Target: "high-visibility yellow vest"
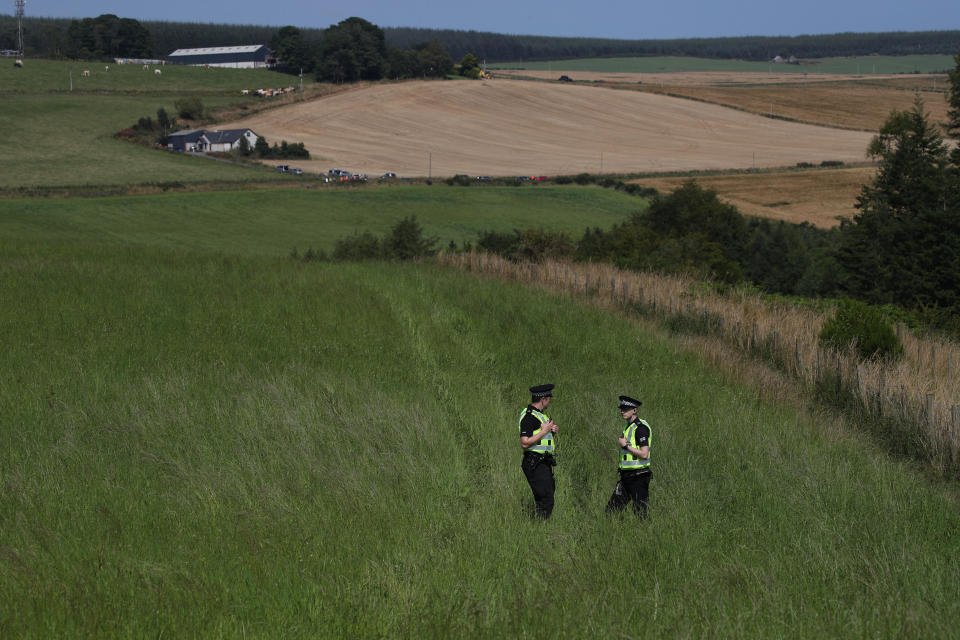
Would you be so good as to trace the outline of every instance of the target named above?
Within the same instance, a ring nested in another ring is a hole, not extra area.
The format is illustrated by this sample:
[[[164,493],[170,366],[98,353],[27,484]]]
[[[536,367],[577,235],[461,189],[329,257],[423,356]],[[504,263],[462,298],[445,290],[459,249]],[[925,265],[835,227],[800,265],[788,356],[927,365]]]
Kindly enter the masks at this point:
[[[540,440],[539,442],[528,447],[525,451],[529,451],[542,454],[553,454],[555,447],[553,432],[547,432]],[[525,408],[521,413],[518,420],[518,429],[522,432],[522,421],[528,412],[538,420],[541,426],[550,420],[549,416],[535,409],[529,408]]]
[[[648,449],[648,457],[644,459],[632,454],[626,447],[622,447],[620,451],[619,468],[623,470],[637,470],[649,468],[651,463]],[[647,422],[641,419],[637,419],[637,421],[628,423],[623,432],[623,436],[626,440],[628,445],[633,447],[639,449],[636,443],[636,431],[638,424],[642,424],[647,427],[650,433],[646,446],[651,446],[652,442],[652,430]]]

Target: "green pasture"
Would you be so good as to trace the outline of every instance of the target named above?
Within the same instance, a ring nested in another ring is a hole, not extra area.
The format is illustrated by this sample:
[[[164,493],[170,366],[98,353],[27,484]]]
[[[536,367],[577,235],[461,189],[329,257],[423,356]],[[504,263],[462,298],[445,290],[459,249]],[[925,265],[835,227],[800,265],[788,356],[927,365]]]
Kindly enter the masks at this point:
[[[586,227],[608,228],[627,219],[631,213],[647,206],[646,200],[597,187],[549,186],[455,188],[440,184],[429,186],[370,186],[359,189],[280,189],[90,198],[29,198],[0,200],[0,237],[34,241],[49,240],[179,248],[244,254],[287,255],[293,248],[331,250],[337,240],[358,232],[369,231],[382,236],[399,220],[415,215],[427,234],[439,238],[441,247],[451,242],[476,241],[478,234],[487,230],[510,231],[516,228],[543,227],[580,237]]]
[[[682,57],[644,57],[598,58],[532,62],[497,63],[494,68],[566,71],[640,73],[660,73],[697,71],[750,72],[853,74],[871,75],[878,74],[923,73],[945,73],[954,68],[954,58],[948,55],[913,55],[909,56],[869,56],[804,60],[799,64],[791,64]]]
[[[76,93],[88,92],[170,94],[201,93],[239,96],[242,89],[273,88],[298,85],[300,78],[264,69],[245,69],[211,68],[174,65],[149,65],[149,70],[143,70],[142,65],[118,64],[110,62],[26,59],[22,68],[15,68],[10,59],[4,59],[0,67],[0,94],[67,92],[72,91]],[[82,75],[84,70],[91,72],[87,78]],[[155,74],[156,69],[162,70],[160,75]]]
[[[287,259],[96,244],[88,239],[14,240],[0,236],[0,638],[142,638],[765,637],[952,638],[960,615],[960,517],[955,486],[934,482],[912,463],[887,457],[873,442],[730,382],[629,318],[592,308],[576,299],[421,264],[324,265]],[[547,524],[528,520],[529,491],[521,474],[517,416],[528,400],[527,386],[548,381],[558,385],[549,413],[560,424],[557,508]],[[617,394],[638,395],[653,432],[652,516],[646,523],[602,512],[616,479]]]
[[[175,115],[174,97],[150,97],[130,95],[72,94],[66,93],[13,95],[0,93],[0,129],[6,134],[0,137],[0,153],[4,158],[4,169],[0,174],[0,188],[43,186],[116,185],[177,181],[244,181],[276,178],[275,172],[263,167],[240,167],[211,160],[147,148],[114,138],[117,132],[136,123],[141,116],[155,118],[160,107]],[[204,99],[211,106],[223,103],[226,99]]]

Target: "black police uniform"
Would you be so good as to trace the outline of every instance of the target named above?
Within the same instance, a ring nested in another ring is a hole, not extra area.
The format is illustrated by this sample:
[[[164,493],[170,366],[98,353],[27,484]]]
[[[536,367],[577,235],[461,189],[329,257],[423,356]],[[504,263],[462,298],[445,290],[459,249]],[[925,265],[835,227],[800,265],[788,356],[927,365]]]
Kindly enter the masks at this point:
[[[524,451],[521,468],[531,488],[535,503],[534,516],[547,520],[551,516],[554,505],[555,483],[553,468],[557,463],[552,453],[539,453],[528,449]],[[521,437],[531,437],[542,428],[542,423],[536,414],[546,417],[544,413],[540,412],[529,404],[521,416],[519,424]],[[533,398],[550,395],[554,385],[549,384],[529,388]]]
[[[607,512],[620,512],[632,499],[635,512],[642,518],[646,517],[649,504],[649,486],[652,474],[649,464],[639,469],[622,468],[618,469],[620,478],[606,506]],[[635,416],[627,426],[635,426],[634,441],[634,448],[639,449],[645,446],[650,446],[651,432],[646,422]],[[620,409],[640,407],[641,402],[627,396],[620,396]]]

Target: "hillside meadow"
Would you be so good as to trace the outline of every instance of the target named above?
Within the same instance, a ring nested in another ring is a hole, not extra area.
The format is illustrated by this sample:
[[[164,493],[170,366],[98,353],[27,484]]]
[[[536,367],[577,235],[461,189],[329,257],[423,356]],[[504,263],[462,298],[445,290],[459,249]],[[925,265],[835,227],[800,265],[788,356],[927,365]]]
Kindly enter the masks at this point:
[[[207,109],[228,109],[240,113],[255,112],[264,104],[242,99],[240,89],[292,85],[291,76],[260,70],[212,69],[166,66],[159,77],[137,65],[110,65],[107,72],[102,64],[27,59],[24,69],[15,69],[12,64],[0,64],[0,129],[6,134],[0,138],[0,154],[9,159],[0,175],[0,189],[42,186],[120,185],[165,182],[244,182],[277,179],[275,172],[260,166],[239,166],[155,150],[116,139],[115,134],[145,117],[155,118],[160,107],[175,117],[175,101],[187,95],[200,97]],[[83,69],[91,70],[90,78],[79,77]],[[69,90],[70,68],[73,74],[73,91]],[[311,82],[305,89],[317,91]]]
[[[609,228],[648,206],[646,200],[598,187],[554,186],[455,188],[440,184],[430,186],[399,184],[361,188],[279,189],[89,198],[25,198],[0,200],[0,236],[36,241],[51,240],[162,247],[284,256],[296,247],[301,253],[309,248],[331,250],[337,240],[365,230],[382,236],[400,219],[415,215],[428,236],[437,237],[439,247],[476,241],[480,233],[490,230],[509,232],[516,228],[543,227],[579,238],[587,227]]]
[[[960,570],[955,559],[960,521],[955,486],[932,482],[907,461],[893,459],[830,420],[770,401],[706,368],[649,327],[573,299],[426,265],[318,265],[277,258],[5,238],[0,243],[0,429],[0,634],[4,637],[345,637],[662,636],[949,638],[960,611]],[[560,425],[557,510],[548,524],[527,519],[528,490],[520,472],[516,416],[527,400],[526,386],[548,380],[559,386],[550,412]],[[603,506],[615,481],[616,398],[620,392],[638,395],[654,433],[653,515],[648,522],[604,516]]]

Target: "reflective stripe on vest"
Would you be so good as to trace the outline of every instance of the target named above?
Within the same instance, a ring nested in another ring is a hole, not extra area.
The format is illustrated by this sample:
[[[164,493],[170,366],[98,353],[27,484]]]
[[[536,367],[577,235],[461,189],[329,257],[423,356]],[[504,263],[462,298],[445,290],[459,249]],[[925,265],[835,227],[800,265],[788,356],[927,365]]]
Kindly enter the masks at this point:
[[[538,443],[532,445],[524,450],[542,454],[554,454],[554,441],[552,432],[547,432]],[[541,426],[550,420],[547,415],[535,409],[525,408],[519,417],[518,426],[522,434],[522,421],[528,411],[532,415],[538,420]]]
[[[619,469],[644,469],[650,467],[650,452],[648,448],[648,457],[644,459],[634,455],[625,447],[622,447],[620,452]],[[639,449],[636,443],[636,429],[638,423],[642,424],[647,427],[650,432],[646,446],[650,447],[652,443],[652,430],[647,422],[639,418],[636,423],[629,423],[624,430],[623,435],[629,446]]]

